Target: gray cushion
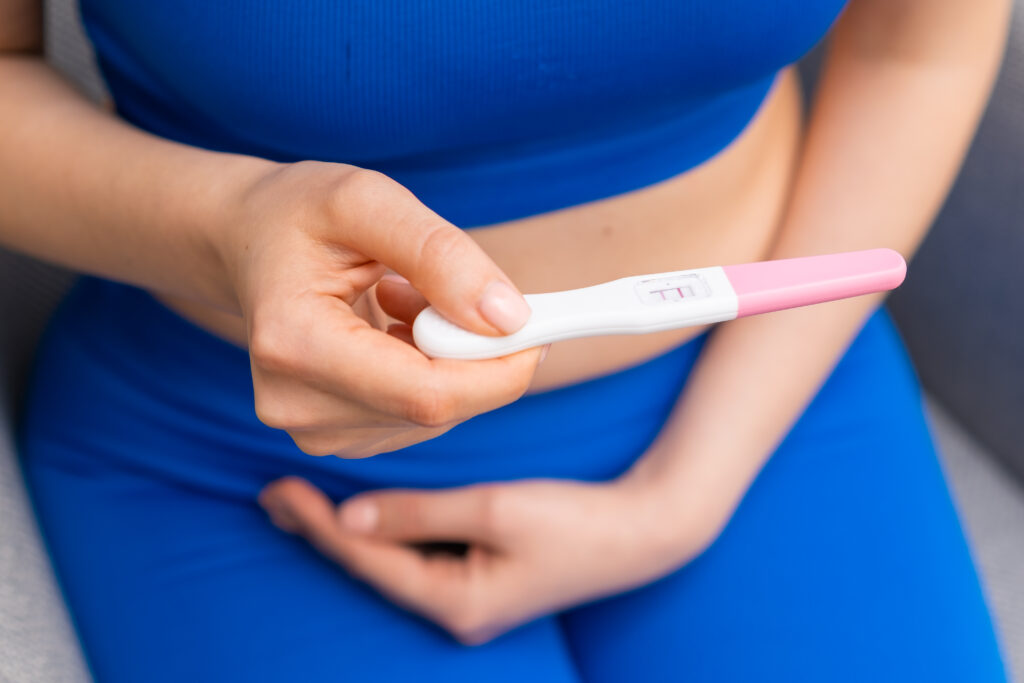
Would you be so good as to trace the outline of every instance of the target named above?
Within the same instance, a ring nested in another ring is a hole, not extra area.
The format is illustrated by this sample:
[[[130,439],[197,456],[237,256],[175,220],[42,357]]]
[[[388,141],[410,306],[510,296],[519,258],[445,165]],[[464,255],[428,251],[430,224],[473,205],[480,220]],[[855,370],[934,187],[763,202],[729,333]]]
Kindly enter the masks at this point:
[[[74,0],[45,0],[45,34],[46,52],[49,63],[62,73],[88,97],[94,101],[102,101],[106,96],[106,90],[98,71],[93,53],[84,33],[78,14],[78,3]]]
[[[987,598],[1002,637],[1003,650],[1015,680],[1024,681],[1024,487],[1008,474],[1005,469],[943,409],[932,400],[929,411],[933,430],[938,442],[945,470],[986,590]]]
[[[43,549],[15,463],[9,430],[0,423],[0,680],[25,683],[59,681],[88,681],[85,665],[54,580],[48,559]]]
[[[14,398],[24,379],[39,330],[69,280],[67,273],[0,251],[0,412],[0,681],[84,681],[88,679],[85,666],[38,532],[15,458],[12,428]]]

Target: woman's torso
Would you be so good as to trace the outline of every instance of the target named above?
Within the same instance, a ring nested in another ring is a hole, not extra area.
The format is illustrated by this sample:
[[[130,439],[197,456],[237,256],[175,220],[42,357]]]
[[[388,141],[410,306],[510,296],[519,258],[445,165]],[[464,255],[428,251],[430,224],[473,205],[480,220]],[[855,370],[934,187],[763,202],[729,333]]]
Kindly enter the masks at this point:
[[[800,0],[719,3],[702,0],[613,2],[411,3],[258,2],[246,8],[191,0],[182,3],[82,0],[83,15],[120,113],[138,126],[181,142],[286,161],[309,158],[350,163],[380,170],[401,181],[431,207],[469,232],[525,292],[577,287],[627,275],[753,260],[765,255],[780,221],[799,144],[801,93],[792,71],[775,74],[810,48],[829,27],[844,3]],[[649,335],[578,340],[556,344],[535,378],[534,389],[571,383],[636,364],[684,341],[695,329]],[[244,337],[241,321],[189,303],[163,298],[170,307],[223,336],[241,342]]]

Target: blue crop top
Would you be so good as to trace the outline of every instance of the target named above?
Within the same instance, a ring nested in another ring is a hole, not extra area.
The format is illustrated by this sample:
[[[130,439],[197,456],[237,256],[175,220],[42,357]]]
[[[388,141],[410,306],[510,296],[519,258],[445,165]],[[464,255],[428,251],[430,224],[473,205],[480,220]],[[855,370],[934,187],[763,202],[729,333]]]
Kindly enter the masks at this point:
[[[801,57],[823,36],[844,6],[840,0],[81,0],[82,17],[120,115],[140,128],[191,145],[288,161],[307,159],[344,162],[378,170],[403,183],[431,208],[463,228],[544,212],[629,191],[674,176],[714,156],[743,130],[768,92],[779,69]]]

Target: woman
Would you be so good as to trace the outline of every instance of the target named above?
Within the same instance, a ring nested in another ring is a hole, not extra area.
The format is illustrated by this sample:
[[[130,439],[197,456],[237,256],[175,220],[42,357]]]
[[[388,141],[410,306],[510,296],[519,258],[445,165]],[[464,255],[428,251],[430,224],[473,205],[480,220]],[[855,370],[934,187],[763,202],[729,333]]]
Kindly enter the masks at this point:
[[[1004,680],[989,617],[922,418],[918,387],[893,327],[874,296],[741,320],[714,329],[571,341],[488,361],[428,360],[411,343],[408,324],[428,300],[454,322],[483,334],[510,334],[530,315],[520,292],[570,288],[633,274],[883,246],[913,253],[955,175],[996,73],[1010,11],[1006,0],[896,0],[638,3],[251,3],[82,1],[83,14],[119,116],[92,109],[41,62],[38,1],[2,1],[0,91],[2,240],[12,247],[89,273],[56,314],[40,350],[23,432],[26,471],[60,579],[93,671],[103,681],[264,680]],[[792,64],[832,28],[831,48],[806,126]]]

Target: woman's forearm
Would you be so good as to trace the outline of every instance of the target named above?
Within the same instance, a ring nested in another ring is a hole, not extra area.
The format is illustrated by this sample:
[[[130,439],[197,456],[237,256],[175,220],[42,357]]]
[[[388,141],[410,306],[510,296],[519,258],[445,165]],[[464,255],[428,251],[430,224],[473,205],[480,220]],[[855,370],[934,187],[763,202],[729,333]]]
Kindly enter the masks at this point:
[[[969,2],[965,0],[855,0],[838,25],[821,80],[789,207],[771,255],[772,259],[883,246],[911,255],[923,238],[958,169],[988,95],[1001,56],[1008,16],[1007,1]],[[685,490],[686,503],[718,531],[766,460],[816,393],[869,313],[882,298],[873,296],[742,319],[721,325],[712,335],[670,420],[652,448],[629,476],[661,488],[666,506],[678,505]]]
[[[187,297],[233,311],[237,307],[214,243],[214,233],[227,223],[225,216],[247,186],[270,167],[270,162],[249,157],[216,153],[176,144],[139,131],[87,102],[36,55],[0,54],[0,244],[71,268]]]

